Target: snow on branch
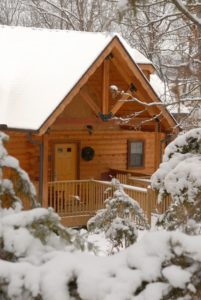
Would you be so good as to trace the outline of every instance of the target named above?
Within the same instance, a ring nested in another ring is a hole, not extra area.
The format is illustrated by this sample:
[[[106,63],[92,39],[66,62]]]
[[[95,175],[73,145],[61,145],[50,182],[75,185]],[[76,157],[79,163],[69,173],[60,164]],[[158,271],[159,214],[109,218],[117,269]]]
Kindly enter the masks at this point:
[[[185,15],[195,24],[199,27],[201,27],[201,19],[199,18],[195,15],[190,12],[182,2],[183,1],[177,0],[172,0],[172,1],[178,9],[179,10]]]
[[[140,241],[126,250],[107,258],[93,256],[86,253],[71,253],[59,250],[41,255],[39,264],[29,260],[25,260],[13,263],[0,260],[0,280],[3,284],[2,294],[10,299],[30,300],[35,299],[40,296],[40,299],[57,300],[68,300],[72,299],[79,300],[124,300],[128,299],[137,300],[151,300],[170,299],[173,294],[175,299],[199,299],[201,279],[200,273],[201,265],[201,241],[200,236],[196,237],[192,237],[179,233],[157,232],[153,233],[149,232]]]
[[[172,203],[161,219],[161,223],[166,228],[173,230],[179,228],[183,231],[190,234],[197,234],[201,232],[201,228],[200,224],[201,220],[201,145],[201,128],[193,129],[186,133],[179,136],[171,143],[167,147],[164,154],[163,161],[160,165],[158,170],[153,174],[151,179],[152,183],[152,187],[158,191],[158,201],[161,202],[165,195],[169,194],[172,199]]]

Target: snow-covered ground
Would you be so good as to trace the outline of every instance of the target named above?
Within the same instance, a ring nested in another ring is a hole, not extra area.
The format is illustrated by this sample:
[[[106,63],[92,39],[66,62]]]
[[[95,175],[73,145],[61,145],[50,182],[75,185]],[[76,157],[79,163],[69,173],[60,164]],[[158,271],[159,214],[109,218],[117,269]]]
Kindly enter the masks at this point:
[[[104,232],[99,232],[101,233],[89,233],[87,240],[92,243],[93,243],[96,249],[96,255],[101,256],[106,256],[111,255],[112,251],[116,252],[115,251],[115,249],[113,249],[112,243],[106,238]],[[147,232],[147,230],[138,230],[138,236],[137,241],[139,241]],[[155,215],[154,217],[154,221],[156,219]],[[155,230],[153,227],[153,231]]]

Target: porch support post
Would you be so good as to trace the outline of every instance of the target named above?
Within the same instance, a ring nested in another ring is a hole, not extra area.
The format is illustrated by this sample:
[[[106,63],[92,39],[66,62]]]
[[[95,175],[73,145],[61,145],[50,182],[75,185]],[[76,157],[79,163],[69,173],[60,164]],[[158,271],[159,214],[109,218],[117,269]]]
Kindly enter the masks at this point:
[[[157,170],[159,166],[161,158],[160,149],[160,124],[159,122],[161,121],[157,120],[156,120],[157,122],[155,128],[155,170]]]
[[[109,59],[105,59],[103,63],[103,70],[102,87],[102,113],[104,114],[108,114],[109,110],[109,67],[110,61]]]
[[[48,136],[49,135],[45,134],[43,136],[43,152],[42,163],[43,167],[42,178],[43,185],[42,192],[42,206],[44,207],[48,207]]]

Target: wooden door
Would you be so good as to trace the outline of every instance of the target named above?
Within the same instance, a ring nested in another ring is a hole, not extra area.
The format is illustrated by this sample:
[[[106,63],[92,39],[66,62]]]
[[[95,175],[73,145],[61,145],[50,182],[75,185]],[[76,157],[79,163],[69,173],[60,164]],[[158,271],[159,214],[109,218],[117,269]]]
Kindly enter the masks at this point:
[[[54,176],[54,180],[57,181],[72,180],[76,180],[77,178],[77,166],[78,168],[77,155],[78,153],[77,144],[73,143],[67,143],[63,144],[56,144],[55,147],[55,157]]]

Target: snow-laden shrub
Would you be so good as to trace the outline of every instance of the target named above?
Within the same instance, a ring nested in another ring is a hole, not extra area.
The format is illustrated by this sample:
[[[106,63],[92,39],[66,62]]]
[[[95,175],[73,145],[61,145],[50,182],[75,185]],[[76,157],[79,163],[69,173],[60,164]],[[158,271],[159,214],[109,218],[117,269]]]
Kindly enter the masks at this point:
[[[167,147],[164,154],[163,161],[160,165],[158,170],[154,173],[151,179],[152,181],[152,187],[158,191],[158,198],[159,202],[162,201],[164,196],[168,194],[171,195],[172,203],[170,207],[159,222],[167,228],[172,230],[173,229],[179,228],[188,233],[193,234],[201,232],[199,224],[201,221],[201,129],[193,129],[186,133],[179,136],[171,143]]]
[[[0,260],[0,276],[1,288],[0,295],[1,299],[18,300],[86,300],[161,300],[169,299],[174,300],[188,299],[193,300],[201,300],[201,236],[190,236],[177,232],[167,232],[147,232],[140,241],[123,251],[108,257],[99,257],[90,255],[87,253],[69,252],[61,250],[57,250],[41,254],[40,262],[36,263],[34,259],[27,261],[9,262]]]
[[[128,247],[136,241],[137,237],[136,219],[137,217],[139,222],[140,220],[141,226],[148,227],[144,214],[137,201],[136,201],[126,194],[122,186],[118,180],[114,178],[111,183],[111,188],[113,191],[113,195],[105,200],[105,208],[97,211],[96,215],[89,220],[87,226],[89,231],[104,231],[107,238],[111,241],[114,248],[118,250],[123,247]]]

